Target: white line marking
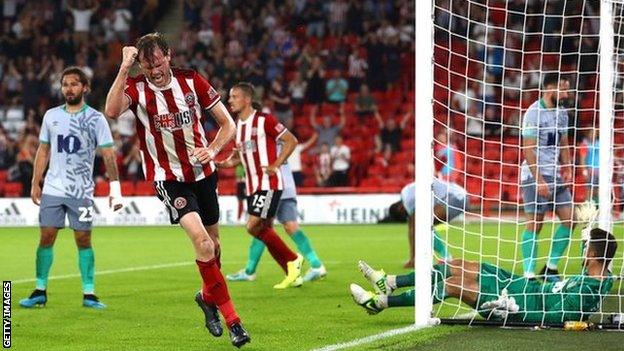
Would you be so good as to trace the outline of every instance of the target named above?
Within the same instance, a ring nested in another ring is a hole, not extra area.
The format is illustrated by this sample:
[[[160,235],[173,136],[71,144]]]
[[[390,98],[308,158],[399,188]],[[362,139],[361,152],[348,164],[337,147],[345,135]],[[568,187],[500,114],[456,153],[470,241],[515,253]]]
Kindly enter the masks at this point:
[[[193,261],[186,261],[184,262],[170,263],[157,265],[145,266],[133,267],[118,269],[106,270],[100,271],[96,271],[95,276],[121,273],[139,271],[167,268],[193,265],[196,263]],[[68,274],[64,275],[52,276],[47,279],[54,280],[74,278],[80,277],[80,274]],[[29,278],[27,279],[21,279],[12,281],[13,284],[27,283],[37,281],[33,278]]]
[[[326,346],[321,348],[310,350],[313,351],[332,351],[344,349],[362,345],[383,339],[412,332],[426,327],[418,327],[414,325],[409,325],[411,326],[395,329],[389,330],[385,332],[368,336],[363,338],[353,340],[348,342],[331,345]]]
[[[184,262],[180,262],[145,266],[133,267],[117,269],[98,271],[94,272],[96,276],[130,272],[150,270],[166,268],[179,267],[192,265],[196,265],[194,261],[186,261]],[[64,275],[51,276],[47,280],[56,280],[65,279],[76,278],[80,277],[80,274],[68,274]],[[13,280],[11,284],[31,283],[37,280],[34,278],[27,278],[23,279]],[[246,263],[246,261],[223,261],[224,264],[242,264]],[[323,263],[330,264],[340,264],[343,262],[337,261],[326,261]]]

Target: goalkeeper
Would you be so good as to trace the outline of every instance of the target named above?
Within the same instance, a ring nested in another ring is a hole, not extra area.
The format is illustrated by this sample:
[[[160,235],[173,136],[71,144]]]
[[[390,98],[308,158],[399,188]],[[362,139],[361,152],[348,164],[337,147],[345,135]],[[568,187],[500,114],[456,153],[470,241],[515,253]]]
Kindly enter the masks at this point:
[[[592,229],[586,228],[583,233],[587,239],[582,274],[572,276],[560,282],[542,282],[515,275],[505,270],[490,264],[458,260],[434,265],[432,287],[433,303],[439,303],[450,297],[454,297],[471,306],[484,318],[498,320],[520,321],[543,324],[552,324],[588,319],[591,314],[597,311],[603,298],[611,290],[614,280],[609,271],[608,267],[617,249],[617,244],[613,235],[599,228]],[[390,296],[397,287],[414,287],[414,272],[404,275],[387,275],[381,270],[374,270],[364,262],[360,261],[359,268],[367,279],[374,287],[376,293],[365,290],[356,284],[351,284],[350,288],[354,301],[366,309],[369,314],[377,314],[385,308],[403,306],[414,306],[414,289],[395,296]]]

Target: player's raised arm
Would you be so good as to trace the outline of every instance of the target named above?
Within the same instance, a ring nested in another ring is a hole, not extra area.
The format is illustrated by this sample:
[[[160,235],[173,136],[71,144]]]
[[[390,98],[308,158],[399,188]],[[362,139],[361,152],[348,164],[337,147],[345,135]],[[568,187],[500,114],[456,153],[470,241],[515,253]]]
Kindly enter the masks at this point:
[[[31,191],[31,198],[33,202],[37,205],[39,205],[41,200],[42,190],[41,186],[42,178],[50,157],[50,144],[42,141],[41,140],[35,156],[32,182]]]
[[[137,49],[132,46],[125,46],[122,52],[123,56],[121,64],[117,75],[107,95],[104,114],[109,118],[115,119],[123,112],[129,108],[131,101],[129,97],[124,92],[129,72],[137,57]]]

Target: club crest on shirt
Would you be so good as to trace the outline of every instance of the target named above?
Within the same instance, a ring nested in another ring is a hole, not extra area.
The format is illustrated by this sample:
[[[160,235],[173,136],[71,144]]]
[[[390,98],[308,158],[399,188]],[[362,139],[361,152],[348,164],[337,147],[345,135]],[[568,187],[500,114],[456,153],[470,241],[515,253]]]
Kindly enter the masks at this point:
[[[185,94],[184,99],[185,97],[185,101],[187,105],[187,106],[192,107],[195,105],[195,96],[192,92],[188,92],[190,93]]]
[[[251,135],[253,136],[257,135],[257,128],[255,127],[253,127],[251,131]]]
[[[183,197],[177,197],[174,201],[174,207],[177,209],[183,209],[187,204],[187,200]]]

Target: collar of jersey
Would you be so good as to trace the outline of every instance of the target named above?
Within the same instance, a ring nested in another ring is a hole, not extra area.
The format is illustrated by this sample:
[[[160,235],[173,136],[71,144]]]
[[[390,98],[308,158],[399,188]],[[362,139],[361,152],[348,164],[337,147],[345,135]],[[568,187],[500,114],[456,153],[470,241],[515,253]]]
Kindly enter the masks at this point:
[[[254,115],[258,112],[257,111],[256,109],[253,109],[253,111],[249,117],[245,120],[240,119],[240,123],[243,124],[249,123],[249,121],[253,120]]]
[[[170,83],[164,87],[158,87],[153,84],[146,76],[145,79],[146,80],[148,85],[152,90],[161,91],[170,89],[173,82],[175,78],[171,69],[170,68],[170,73],[171,79]]]
[[[66,104],[64,104],[62,108],[64,112],[65,112],[71,115],[75,115],[79,113],[83,112],[89,107],[88,104],[84,103],[80,110],[74,113],[71,113],[67,111]]]

